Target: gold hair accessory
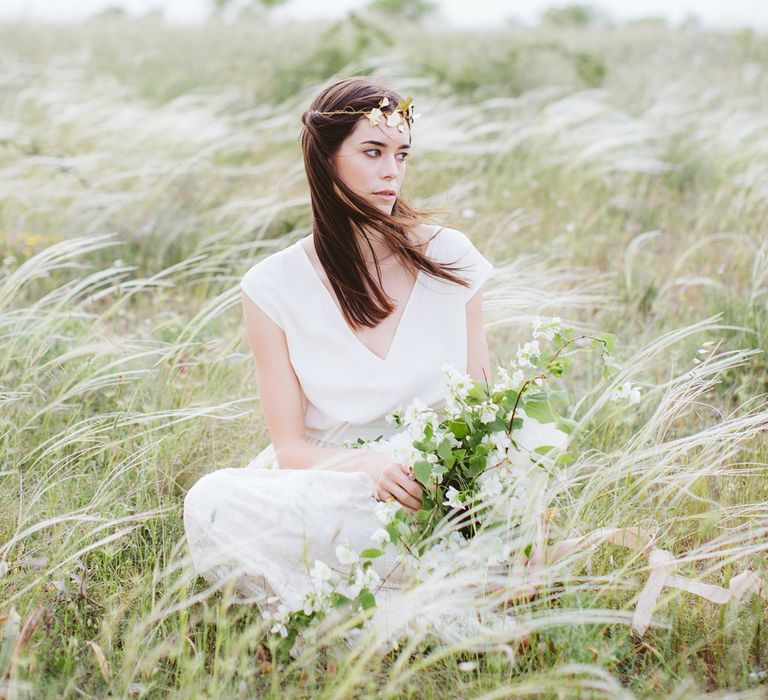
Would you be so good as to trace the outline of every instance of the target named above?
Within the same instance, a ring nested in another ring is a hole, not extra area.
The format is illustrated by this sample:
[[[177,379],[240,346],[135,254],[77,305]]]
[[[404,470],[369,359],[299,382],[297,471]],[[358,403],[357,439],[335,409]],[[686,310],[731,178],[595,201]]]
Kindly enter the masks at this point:
[[[362,110],[351,110],[347,109],[320,113],[326,116],[338,114],[361,114],[368,118],[371,126],[377,126],[383,119],[388,127],[396,127],[401,133],[405,131],[405,122],[412,126],[414,120],[421,115],[414,112],[413,102],[410,96],[399,101],[393,112],[386,114],[381,109],[390,105],[390,101],[386,96],[381,98],[378,106],[368,111]]]

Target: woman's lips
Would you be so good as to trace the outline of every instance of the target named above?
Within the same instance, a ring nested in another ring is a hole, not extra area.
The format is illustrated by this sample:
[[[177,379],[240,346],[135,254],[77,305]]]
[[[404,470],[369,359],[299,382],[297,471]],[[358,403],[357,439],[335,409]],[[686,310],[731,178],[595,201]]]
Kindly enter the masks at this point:
[[[388,200],[395,199],[397,195],[394,191],[388,190],[377,192],[373,195]]]

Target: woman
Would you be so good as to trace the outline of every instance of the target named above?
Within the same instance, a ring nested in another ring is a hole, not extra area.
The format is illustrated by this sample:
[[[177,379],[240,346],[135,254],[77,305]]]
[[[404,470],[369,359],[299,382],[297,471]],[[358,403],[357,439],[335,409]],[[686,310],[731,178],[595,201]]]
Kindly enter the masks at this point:
[[[190,490],[185,501],[185,527],[196,569],[215,584],[234,578],[236,591],[252,600],[277,599],[295,605],[309,586],[308,570],[316,559],[333,564],[336,545],[347,542],[355,552],[371,546],[371,534],[380,526],[373,515],[377,500],[395,499],[412,513],[421,503],[421,488],[406,464],[399,464],[382,451],[341,447],[342,441],[391,435],[396,429],[386,422],[386,415],[416,399],[437,410],[443,395],[443,365],[447,363],[477,379],[490,378],[488,352],[483,330],[481,285],[493,268],[461,231],[429,225],[401,197],[414,117],[410,100],[363,77],[354,77],[337,82],[319,93],[303,116],[302,147],[311,196],[314,233],[257,263],[242,277],[242,301],[248,337],[255,359],[260,396],[272,442],[248,467],[223,469],[202,477]],[[374,562],[379,575],[390,575],[393,562],[382,556]]]

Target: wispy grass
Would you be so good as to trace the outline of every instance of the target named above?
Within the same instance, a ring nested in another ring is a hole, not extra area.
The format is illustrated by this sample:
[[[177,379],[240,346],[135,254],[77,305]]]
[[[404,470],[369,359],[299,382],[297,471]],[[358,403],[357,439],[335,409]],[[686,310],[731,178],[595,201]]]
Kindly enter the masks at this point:
[[[0,695],[11,697],[414,697],[697,697],[729,688],[733,697],[762,697],[768,661],[766,603],[755,597],[722,608],[667,588],[644,638],[631,635],[632,612],[649,570],[646,555],[610,543],[580,550],[542,570],[538,597],[526,599],[529,571],[514,557],[508,569],[478,580],[482,541],[420,586],[392,594],[392,607],[413,630],[399,649],[386,649],[387,619],[352,641],[341,639],[353,620],[328,626],[320,649],[309,645],[290,665],[274,662],[262,620],[252,605],[237,605],[233,589],[212,590],[192,572],[183,540],[181,505],[187,487],[209,470],[246,464],[268,441],[238,307],[238,279],[254,261],[307,234],[310,217],[298,143],[298,115],[320,83],[335,72],[369,72],[413,95],[419,112],[407,190],[416,204],[448,208],[444,223],[465,230],[498,267],[484,297],[491,356],[500,363],[510,359],[534,315],[557,315],[584,329],[610,330],[620,336],[624,368],[612,384],[631,379],[644,387],[644,398],[636,408],[619,408],[594,368],[584,366],[569,386],[578,458],[531,496],[529,526],[515,544],[520,553],[537,538],[535,513],[557,507],[547,525],[554,540],[584,535],[595,528],[641,525],[675,558],[680,576],[725,587],[746,566],[767,578],[768,247],[765,228],[768,200],[765,37],[641,27],[603,31],[510,28],[492,35],[400,29],[389,37],[348,21],[334,31],[339,43],[308,26],[213,25],[198,29],[169,29],[154,21],[101,21],[75,28],[23,25],[0,26],[0,579]],[[508,607],[505,626],[436,635],[426,626],[457,606],[483,614],[509,597],[525,601]]]

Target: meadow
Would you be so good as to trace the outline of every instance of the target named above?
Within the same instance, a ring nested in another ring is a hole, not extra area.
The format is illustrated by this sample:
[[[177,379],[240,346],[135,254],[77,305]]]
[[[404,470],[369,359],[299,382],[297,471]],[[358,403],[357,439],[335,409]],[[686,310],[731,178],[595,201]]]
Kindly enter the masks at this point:
[[[407,23],[354,15],[337,23],[272,25],[265,18],[193,28],[167,27],[157,18],[103,18],[75,26],[5,23],[0,32],[0,698],[483,697],[764,697],[768,689],[768,602],[754,595],[720,607],[680,591],[665,589],[646,636],[633,635],[628,622],[648,570],[645,558],[611,544],[599,547],[552,574],[559,588],[519,606],[528,642],[469,640],[448,647],[425,638],[386,653],[367,646],[347,655],[317,648],[288,663],[274,659],[265,625],[253,607],[233,604],[230,591],[213,592],[189,570],[181,517],[184,493],[200,476],[217,468],[245,465],[269,441],[241,317],[239,279],[256,260],[310,233],[310,207],[298,140],[301,113],[319,87],[336,75],[369,74],[412,96],[418,113],[405,196],[415,205],[444,211],[439,222],[463,230],[497,267],[485,290],[485,319],[492,365],[508,363],[536,315],[560,317],[577,328],[617,334],[621,377],[642,387],[641,403],[628,407],[609,400],[611,388],[587,362],[568,381],[576,458],[552,493],[552,530],[563,535],[642,523],[677,558],[682,575],[722,587],[746,568],[768,581],[768,175],[768,39],[749,30],[725,33],[647,22],[621,27],[501,27],[495,31],[426,30]]]

